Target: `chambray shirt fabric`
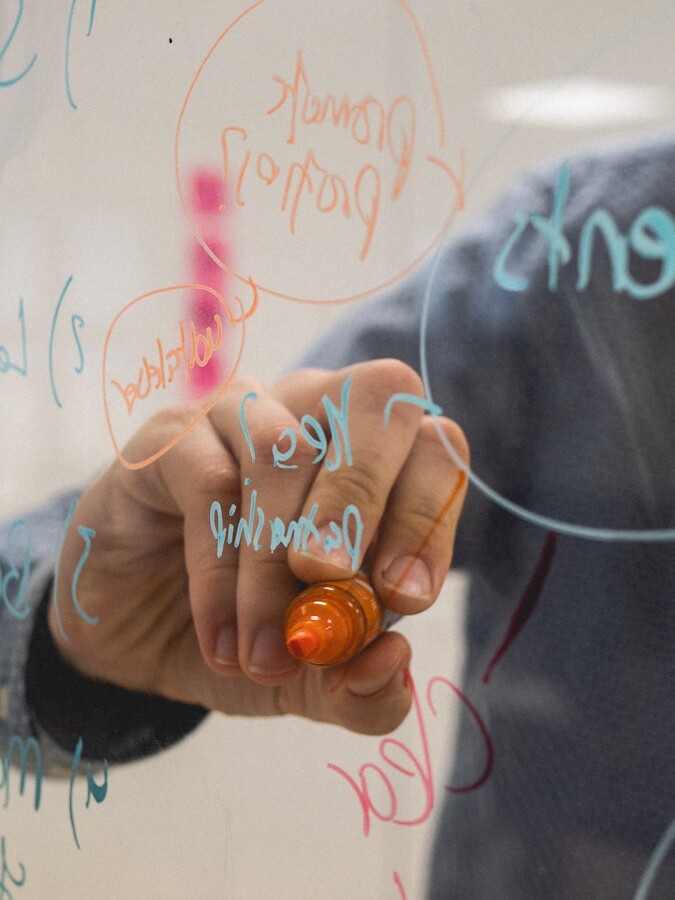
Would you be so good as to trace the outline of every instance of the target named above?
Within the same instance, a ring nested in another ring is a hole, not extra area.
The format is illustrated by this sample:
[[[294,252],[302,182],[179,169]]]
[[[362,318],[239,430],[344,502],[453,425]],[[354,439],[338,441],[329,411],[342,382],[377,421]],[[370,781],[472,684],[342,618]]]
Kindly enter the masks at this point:
[[[0,745],[7,750],[13,737],[25,742],[34,737],[39,743],[44,774],[62,775],[70,770],[72,756],[39,726],[26,701],[26,669],[30,642],[37,613],[42,600],[48,592],[53,579],[54,568],[71,502],[70,498],[63,497],[28,515],[15,518],[5,524],[0,531],[0,560],[3,600],[0,610]]]
[[[446,795],[429,870],[429,897],[468,900],[628,900],[636,895],[652,854],[675,817],[675,567],[673,543],[654,536],[675,526],[675,291],[675,248],[667,227],[675,213],[675,141],[669,138],[624,148],[604,149],[526,175],[416,275],[372,303],[359,302],[350,316],[313,349],[303,362],[328,368],[391,355],[425,371],[430,397],[463,426],[471,446],[473,479],[460,526],[454,563],[470,573],[463,689],[483,721],[491,742],[492,769],[485,780],[488,746],[475,718],[464,708],[447,784],[475,789]],[[20,620],[3,608],[0,614],[0,736],[37,733],[55,765],[60,754],[45,737],[25,701],[25,669],[33,615],[48,584],[65,512],[64,503],[36,514],[27,618]],[[675,897],[675,851],[670,849],[651,884],[649,899]],[[524,595],[531,599],[521,630],[483,681]],[[147,751],[148,733],[119,731],[117,757]],[[537,591],[526,592],[545,545],[555,549]],[[452,487],[439,484],[439,498]]]
[[[426,369],[430,397],[465,429],[471,449],[472,483],[459,531],[454,564],[470,572],[463,689],[479,713],[492,741],[493,765],[490,777],[476,790],[446,795],[430,868],[429,896],[435,900],[628,900],[635,896],[652,853],[675,817],[675,551],[673,542],[624,540],[606,531],[655,531],[675,528],[675,232],[675,140],[666,139],[628,148],[605,149],[526,175],[433,264],[388,296],[360,309],[313,351],[307,362],[329,367],[390,355]],[[464,709],[447,784],[458,787],[473,785],[485,773],[487,746],[474,718]],[[530,617],[484,683],[483,676],[499,648],[542,555],[550,530],[555,552]],[[650,899],[675,897],[675,851],[672,847],[651,886]],[[527,512],[556,521],[533,525]],[[561,228],[550,226],[557,202]],[[452,485],[439,485],[439,499],[449,493]],[[518,514],[504,508],[503,500],[519,506]]]

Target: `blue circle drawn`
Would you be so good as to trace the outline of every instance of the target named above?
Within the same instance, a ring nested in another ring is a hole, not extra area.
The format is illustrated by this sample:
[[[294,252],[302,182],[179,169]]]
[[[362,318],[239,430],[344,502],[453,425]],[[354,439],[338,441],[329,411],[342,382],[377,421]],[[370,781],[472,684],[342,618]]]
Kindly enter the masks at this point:
[[[438,424],[436,429],[440,439],[450,457],[467,476],[468,480],[490,500],[517,517],[546,530],[579,538],[608,542],[666,542],[675,541],[675,528],[663,529],[617,529],[578,525],[533,512],[509,500],[492,488],[463,462]],[[472,187],[497,153],[524,127],[524,119],[530,111],[562,86],[570,78],[586,66],[627,41],[633,41],[640,26],[650,32],[675,14],[671,0],[667,0],[652,14],[641,18],[600,46],[591,54],[581,60],[556,82],[544,96],[533,103],[520,120],[504,132],[501,138],[486,155],[467,188],[467,197]],[[427,327],[431,295],[443,249],[442,242],[435,251],[428,280],[425,288],[420,323],[420,372],[427,398],[431,403],[435,403],[430,387],[426,348]]]

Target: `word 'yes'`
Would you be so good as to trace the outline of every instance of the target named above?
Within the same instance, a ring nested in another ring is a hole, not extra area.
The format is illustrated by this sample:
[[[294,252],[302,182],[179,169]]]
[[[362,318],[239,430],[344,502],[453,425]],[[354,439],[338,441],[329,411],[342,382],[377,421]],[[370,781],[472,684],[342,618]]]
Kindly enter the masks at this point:
[[[351,374],[343,381],[339,410],[325,394],[322,399],[328,422],[328,434],[319,421],[312,415],[304,414],[300,421],[300,429],[303,439],[318,452],[312,461],[316,465],[326,457],[329,445],[333,445],[335,455],[334,459],[326,459],[325,464],[329,471],[336,471],[343,464],[343,452],[345,465],[352,466],[352,457],[348,417],[348,404],[351,379]],[[298,445],[298,438],[294,429],[289,427],[282,430],[272,448],[273,462],[276,467],[287,469],[297,468],[297,464],[291,462]],[[258,395],[254,392],[249,392],[242,400],[239,414],[240,424],[247,443],[252,463],[256,460],[255,448],[246,422],[245,407],[249,400],[255,400]],[[281,451],[279,444],[288,440],[288,447]]]

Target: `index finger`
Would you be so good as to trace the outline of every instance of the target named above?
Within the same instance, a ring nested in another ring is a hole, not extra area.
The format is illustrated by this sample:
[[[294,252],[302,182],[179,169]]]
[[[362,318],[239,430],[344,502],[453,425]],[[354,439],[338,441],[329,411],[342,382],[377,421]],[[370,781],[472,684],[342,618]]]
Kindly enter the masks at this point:
[[[321,372],[297,373],[277,387],[277,395],[306,427],[326,431],[331,441],[305,501],[303,512],[307,515],[313,510],[314,536],[301,550],[289,554],[292,569],[303,582],[352,575],[362,564],[367,548],[372,544],[392,490],[416,441],[423,410],[423,391],[419,376],[408,366],[396,360],[377,360],[332,373]],[[420,402],[398,403],[389,417],[384,416],[393,397],[409,397]]]

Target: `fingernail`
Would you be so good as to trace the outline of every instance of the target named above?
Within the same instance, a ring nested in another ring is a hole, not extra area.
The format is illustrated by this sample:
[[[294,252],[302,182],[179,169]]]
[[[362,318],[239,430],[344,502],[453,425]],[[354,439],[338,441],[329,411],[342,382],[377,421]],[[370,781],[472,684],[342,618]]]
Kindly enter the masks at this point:
[[[433,587],[430,573],[426,564],[419,557],[407,556],[402,556],[393,561],[383,574],[383,578],[387,585],[398,593],[403,594],[409,597],[422,600],[430,597]]]
[[[226,625],[219,630],[216,641],[214,652],[214,660],[218,665],[227,666],[239,666],[238,653],[238,649],[237,630],[235,625]]]
[[[315,535],[311,537],[306,546],[306,553],[324,563],[345,569],[350,569],[354,568],[352,557],[343,543],[337,543],[337,539],[333,529],[329,525],[318,529]]]
[[[280,675],[295,667],[297,663],[291,656],[286,646],[281,626],[277,623],[270,623],[259,630],[253,644],[248,668],[253,673],[266,676]]]

